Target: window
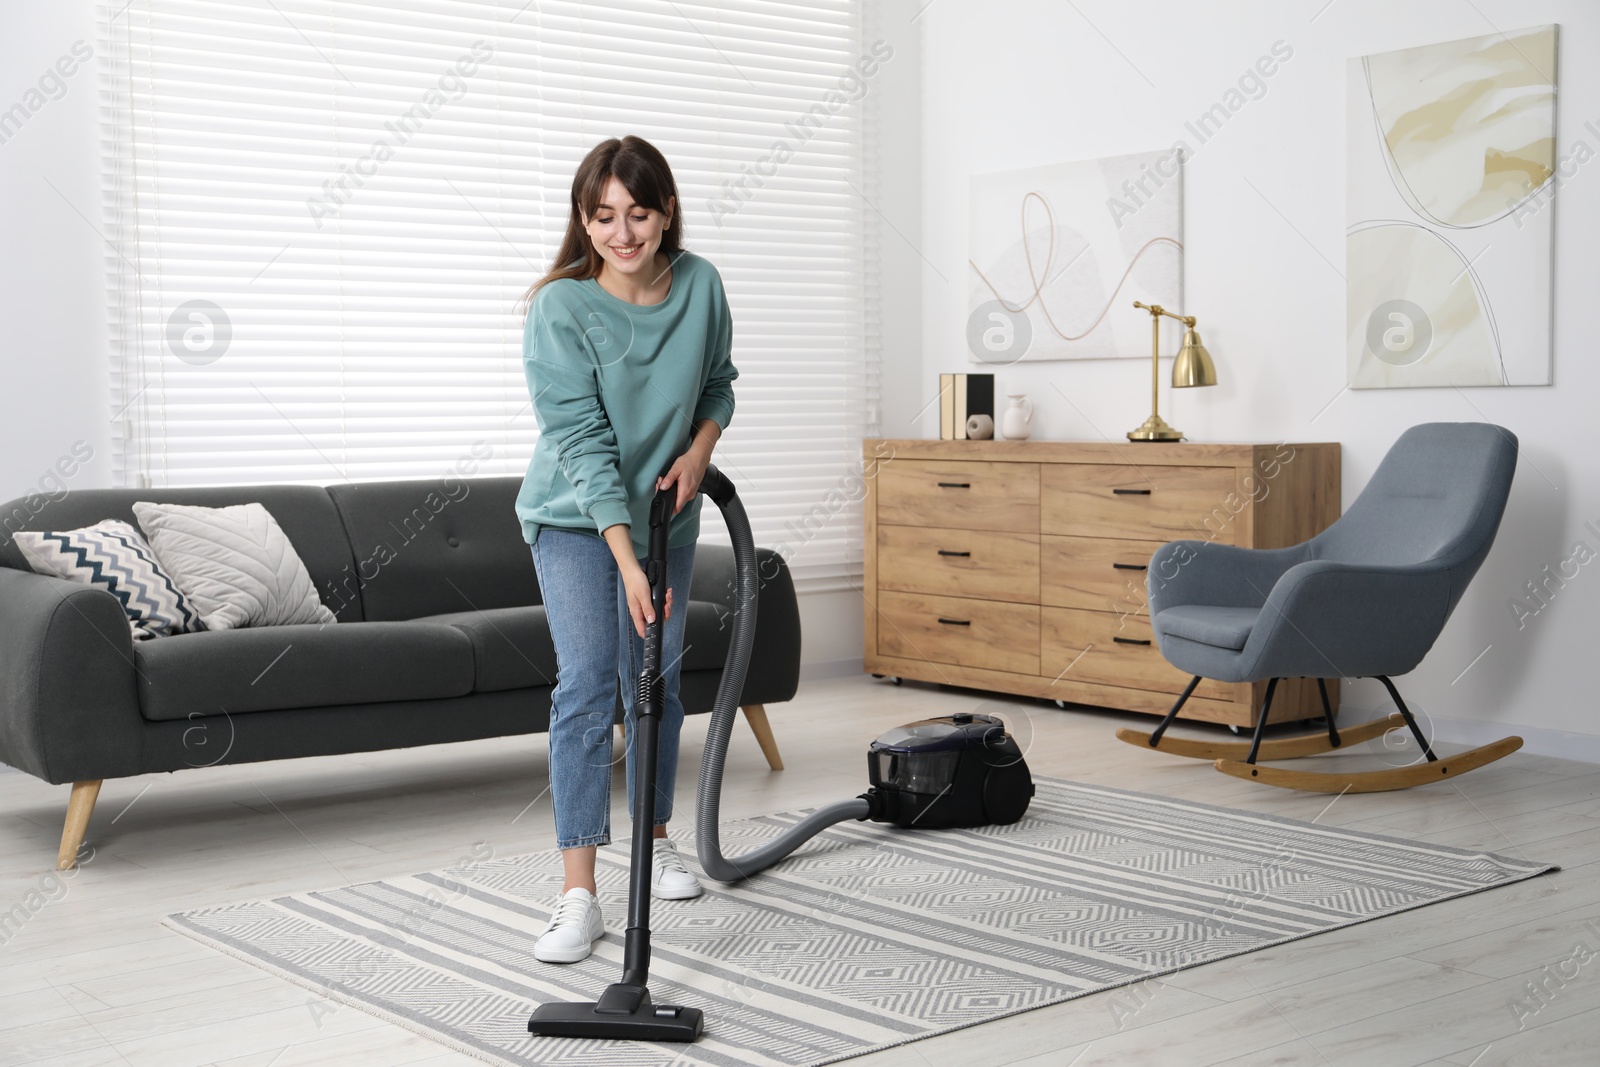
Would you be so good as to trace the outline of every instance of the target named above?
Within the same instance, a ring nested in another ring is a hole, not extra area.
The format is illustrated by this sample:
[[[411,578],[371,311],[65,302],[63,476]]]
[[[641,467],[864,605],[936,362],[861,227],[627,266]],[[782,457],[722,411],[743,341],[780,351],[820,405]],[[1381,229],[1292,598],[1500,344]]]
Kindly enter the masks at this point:
[[[634,132],[657,145],[675,169],[686,245],[719,267],[733,309],[737,412],[716,461],[738,482],[761,544],[783,545],[802,588],[841,587],[860,564],[859,443],[878,423],[877,194],[872,79],[893,51],[873,38],[873,7],[852,0],[669,2],[646,0],[412,0],[404,4],[334,0],[116,0],[100,10],[106,68],[104,157],[117,480],[131,486],[333,481],[428,476],[488,451],[484,473],[521,474],[537,437],[521,363],[521,293],[548,268],[565,227],[572,173],[599,140]],[[707,539],[723,536],[719,521],[707,519]]]

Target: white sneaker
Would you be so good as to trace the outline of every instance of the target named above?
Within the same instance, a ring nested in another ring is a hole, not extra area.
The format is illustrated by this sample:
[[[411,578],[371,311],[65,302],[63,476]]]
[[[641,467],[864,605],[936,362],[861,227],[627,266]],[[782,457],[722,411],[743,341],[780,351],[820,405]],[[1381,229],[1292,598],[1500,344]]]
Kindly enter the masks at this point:
[[[659,838],[654,840],[653,851],[652,895],[659,899],[685,899],[697,897],[702,894],[703,888],[696,878],[684,865],[676,850],[676,843],[669,839]]]
[[[593,942],[604,936],[603,918],[598,901],[587,889],[575,887],[564,894],[559,900],[549,923],[535,944],[534,955],[539,961],[553,963],[571,963],[580,961],[590,956]]]

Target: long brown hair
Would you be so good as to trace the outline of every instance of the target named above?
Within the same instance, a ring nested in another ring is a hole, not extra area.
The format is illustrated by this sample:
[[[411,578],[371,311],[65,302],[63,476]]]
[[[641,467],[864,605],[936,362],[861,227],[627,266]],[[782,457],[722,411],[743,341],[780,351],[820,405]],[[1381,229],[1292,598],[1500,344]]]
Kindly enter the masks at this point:
[[[528,309],[541,286],[562,278],[590,279],[599,275],[605,262],[584,229],[583,217],[593,219],[611,177],[618,178],[639,206],[666,213],[669,199],[675,204],[671,225],[661,234],[660,251],[670,253],[682,250],[683,226],[681,204],[672,172],[664,156],[654,145],[639,137],[632,135],[604,140],[592,149],[578,166],[571,185],[569,223],[552,268],[526,291],[523,302]]]

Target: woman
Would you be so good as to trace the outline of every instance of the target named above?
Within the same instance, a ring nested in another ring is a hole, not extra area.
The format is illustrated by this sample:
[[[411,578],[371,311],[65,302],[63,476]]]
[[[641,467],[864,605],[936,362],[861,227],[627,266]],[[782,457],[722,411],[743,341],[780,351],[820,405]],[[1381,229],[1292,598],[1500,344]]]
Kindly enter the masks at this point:
[[[699,522],[698,490],[718,438],[732,417],[731,319],[719,273],[709,261],[681,248],[683,225],[676,212],[676,185],[665,159],[652,144],[632,135],[599,143],[582,161],[573,180],[568,227],[553,269],[530,289],[523,362],[540,436],[515,507],[533,557],[558,661],[549,732],[553,808],[566,881],[550,921],[534,948],[540,961],[568,963],[586,958],[604,931],[595,883],[596,847],[609,843],[613,716],[619,678],[625,705],[629,753],[633,752],[634,688],[643,661],[643,629],[655,616],[641,557],[647,553],[649,503],[658,488],[673,488],[676,498],[669,529],[668,594],[663,639],[665,698],[660,733],[652,894],[680,900],[703,892],[668,837],[683,712],[678,687],[687,599]],[[636,769],[628,758],[627,778],[631,809]]]

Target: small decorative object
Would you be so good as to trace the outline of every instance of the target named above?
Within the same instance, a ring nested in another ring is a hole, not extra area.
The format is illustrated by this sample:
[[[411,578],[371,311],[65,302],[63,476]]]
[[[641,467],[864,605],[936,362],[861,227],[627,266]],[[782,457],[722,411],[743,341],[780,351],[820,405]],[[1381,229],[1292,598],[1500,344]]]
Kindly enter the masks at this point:
[[[940,374],[940,439],[966,439],[968,422],[972,415],[987,415],[992,420],[994,413],[994,374],[956,374]]]
[[[988,440],[994,437],[994,425],[993,418],[986,414],[975,414],[968,417],[966,428],[966,437],[970,440]]]
[[[1123,301],[1135,299],[1172,306],[1183,306],[1183,144],[1155,151],[977,175],[970,178],[968,294],[968,346],[970,362],[997,367],[1028,361],[1139,358],[1139,345],[1111,311]]]
[[[1183,433],[1167,423],[1158,414],[1159,377],[1160,317],[1166,315],[1184,323],[1186,329],[1180,351],[1174,362],[1172,372],[1172,387],[1179,388],[1217,385],[1217,378],[1213,362],[1195,330],[1196,318],[1170,312],[1158,304],[1146,304],[1135,300],[1134,306],[1151,312],[1152,327],[1152,413],[1140,427],[1126,434],[1129,441],[1180,441]]]
[[[1551,383],[1554,202],[1560,186],[1593,153],[1581,140],[1567,139],[1575,151],[1559,157],[1556,119],[1558,26],[1547,24],[1350,59],[1347,82],[1347,382],[1355,388],[1547,385]]]
[[[1009,404],[1002,419],[1002,430],[1005,438],[1009,440],[1027,440],[1031,434],[1031,421],[1033,413],[1033,406],[1026,394],[1008,394]]]

